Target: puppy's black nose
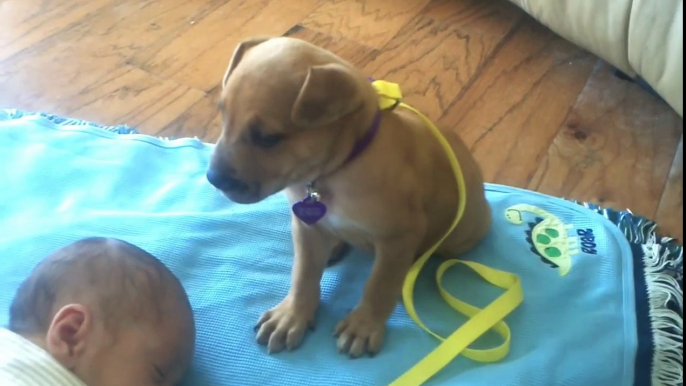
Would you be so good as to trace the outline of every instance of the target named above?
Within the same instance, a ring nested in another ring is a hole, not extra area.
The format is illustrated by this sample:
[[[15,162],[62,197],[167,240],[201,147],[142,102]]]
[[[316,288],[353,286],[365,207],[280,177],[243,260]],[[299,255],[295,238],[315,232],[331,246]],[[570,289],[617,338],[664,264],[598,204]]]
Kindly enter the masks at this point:
[[[208,169],[206,176],[207,180],[215,187],[220,190],[224,191],[228,191],[239,192],[244,191],[248,189],[248,185],[240,180],[233,177],[227,173],[220,170],[218,171],[214,169]]]

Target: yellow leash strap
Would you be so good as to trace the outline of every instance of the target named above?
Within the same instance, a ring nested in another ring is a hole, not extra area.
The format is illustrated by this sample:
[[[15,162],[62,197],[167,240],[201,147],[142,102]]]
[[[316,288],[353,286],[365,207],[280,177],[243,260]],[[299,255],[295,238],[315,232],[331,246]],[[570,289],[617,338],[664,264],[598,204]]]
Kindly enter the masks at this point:
[[[404,281],[402,293],[403,301],[408,314],[422,329],[442,342],[440,345],[413,367],[388,386],[419,386],[428,380],[460,354],[475,361],[482,362],[495,362],[501,360],[508,354],[511,338],[510,328],[502,320],[523,302],[523,291],[519,277],[511,273],[498,270],[473,262],[454,259],[444,261],[437,269],[436,279],[441,296],[453,309],[469,318],[467,322],[455,331],[448,338],[444,338],[430,330],[420,319],[415,309],[413,298],[415,282],[426,261],[432,256],[441,244],[453,231],[463,216],[466,205],[466,188],[461,168],[450,145],[435,125],[423,114],[409,105],[399,102],[402,98],[400,87],[394,83],[376,80],[371,83],[380,97],[379,104],[382,111],[397,106],[408,109],[422,118],[444,149],[455,175],[459,194],[457,213],[451,226],[444,236],[414,263]],[[499,297],[483,309],[459,300],[451,295],[443,286],[443,276],[448,269],[457,264],[465,265],[491,284],[506,290]],[[502,337],[504,342],[495,348],[479,350],[467,347],[491,329]]]

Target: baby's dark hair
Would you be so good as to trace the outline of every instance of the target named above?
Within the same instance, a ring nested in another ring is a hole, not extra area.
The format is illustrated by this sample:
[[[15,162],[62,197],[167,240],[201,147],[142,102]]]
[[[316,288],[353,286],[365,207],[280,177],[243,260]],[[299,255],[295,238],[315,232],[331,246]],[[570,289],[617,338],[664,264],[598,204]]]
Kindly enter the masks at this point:
[[[144,317],[161,318],[172,301],[190,309],[188,298],[180,282],[164,264],[143,249],[124,241],[116,239],[95,237],[80,240],[58,250],[36,266],[30,275],[20,286],[10,308],[9,329],[16,333],[26,335],[46,332],[59,308],[71,303],[87,303],[95,317],[103,318],[104,323],[134,321]]]

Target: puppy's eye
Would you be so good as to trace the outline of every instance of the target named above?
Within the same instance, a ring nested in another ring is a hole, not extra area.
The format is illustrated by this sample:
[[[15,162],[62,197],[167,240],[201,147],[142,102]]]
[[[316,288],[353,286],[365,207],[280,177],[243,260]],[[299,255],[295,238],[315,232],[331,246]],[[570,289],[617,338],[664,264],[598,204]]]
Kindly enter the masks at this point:
[[[274,147],[280,143],[284,138],[284,136],[280,134],[266,134],[261,131],[259,127],[250,127],[250,138],[253,144],[260,147],[266,148],[270,148]]]

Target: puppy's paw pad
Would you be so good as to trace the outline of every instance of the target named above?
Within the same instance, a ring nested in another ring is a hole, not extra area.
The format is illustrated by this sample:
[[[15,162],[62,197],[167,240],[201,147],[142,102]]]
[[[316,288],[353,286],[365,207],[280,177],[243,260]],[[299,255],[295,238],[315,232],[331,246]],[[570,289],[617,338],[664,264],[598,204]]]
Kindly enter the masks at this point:
[[[298,347],[301,343],[308,328],[312,330],[313,322],[313,316],[311,312],[306,312],[301,308],[294,306],[289,300],[285,300],[272,309],[264,313],[260,318],[256,327],[256,341],[262,345],[267,345],[268,353],[277,353],[286,349],[290,351]]]
[[[385,320],[373,316],[371,312],[358,308],[353,311],[343,320],[337,326],[335,332],[335,336],[337,336],[337,347],[340,353],[347,354],[352,358],[358,358],[367,353],[373,356],[380,350],[385,334]]]

